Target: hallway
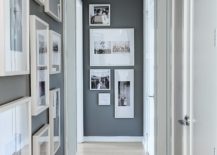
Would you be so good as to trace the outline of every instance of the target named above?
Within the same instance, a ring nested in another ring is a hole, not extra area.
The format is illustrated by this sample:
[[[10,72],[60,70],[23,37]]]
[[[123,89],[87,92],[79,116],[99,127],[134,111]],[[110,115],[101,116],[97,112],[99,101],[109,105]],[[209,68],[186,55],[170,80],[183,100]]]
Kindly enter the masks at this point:
[[[78,154],[76,155],[145,155],[145,152],[144,152],[142,143],[81,143],[83,144],[79,144],[78,149]]]

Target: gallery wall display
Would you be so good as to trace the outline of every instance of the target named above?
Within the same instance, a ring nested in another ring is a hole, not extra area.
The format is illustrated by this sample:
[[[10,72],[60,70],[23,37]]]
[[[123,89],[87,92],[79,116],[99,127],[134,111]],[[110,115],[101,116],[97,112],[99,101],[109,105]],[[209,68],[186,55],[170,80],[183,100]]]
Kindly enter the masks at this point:
[[[134,70],[132,69],[125,69],[121,70],[115,70],[115,118],[134,118]]]
[[[110,26],[110,4],[90,4],[89,7],[89,25],[92,26]]]
[[[0,3],[0,58],[0,76],[7,76],[18,75],[29,74],[30,71],[29,66],[29,1],[27,0],[1,0]]]
[[[33,135],[33,155],[50,155],[50,136],[49,125],[44,125],[38,132]]]
[[[49,15],[56,20],[60,22],[62,21],[62,0],[45,0],[45,12]]]
[[[50,113],[50,118],[49,120],[50,124],[51,142],[51,154],[55,154],[58,150],[61,144],[60,123],[60,101],[61,103],[60,96],[60,89],[58,88],[59,89],[54,89],[50,91],[50,109],[49,107]]]
[[[9,103],[1,106],[0,107],[0,154],[3,155],[31,155],[31,103],[31,98],[27,97],[26,98],[22,98]]]
[[[90,29],[90,66],[134,66],[134,29]]]
[[[98,104],[101,105],[111,105],[110,100],[110,93],[99,93],[98,96]]]
[[[32,110],[32,115],[36,116],[37,115],[48,108],[49,104],[49,55],[48,51],[49,47],[49,25],[45,22],[36,16],[31,14],[30,18],[31,28],[30,26],[31,35],[30,33],[31,41],[31,93],[33,101]]]
[[[51,30],[50,31],[50,51],[49,49],[50,57],[50,74],[54,74],[61,73],[61,53],[62,55],[61,48],[62,48],[61,45],[61,36],[60,34],[55,32]]]
[[[90,72],[90,90],[110,90],[111,84],[111,73],[110,69],[91,69]]]
[[[45,4],[45,0],[35,0],[39,5],[43,6]]]

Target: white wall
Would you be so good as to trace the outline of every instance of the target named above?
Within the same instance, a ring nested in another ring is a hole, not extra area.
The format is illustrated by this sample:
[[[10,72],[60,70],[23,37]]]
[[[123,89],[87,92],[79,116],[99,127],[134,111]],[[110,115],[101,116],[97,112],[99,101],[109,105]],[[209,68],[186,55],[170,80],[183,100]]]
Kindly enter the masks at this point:
[[[75,82],[77,82],[77,139],[78,143],[84,142],[83,141],[84,132],[83,125],[83,5],[82,0],[76,0],[76,57],[77,63],[76,61],[77,79],[79,79]]]

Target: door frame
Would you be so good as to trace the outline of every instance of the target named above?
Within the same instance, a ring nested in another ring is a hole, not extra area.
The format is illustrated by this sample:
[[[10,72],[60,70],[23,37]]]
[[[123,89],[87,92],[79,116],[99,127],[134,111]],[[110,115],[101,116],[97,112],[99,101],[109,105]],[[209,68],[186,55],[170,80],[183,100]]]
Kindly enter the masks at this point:
[[[170,106],[171,108],[172,85],[171,81],[172,77],[172,72],[171,68],[172,64],[171,39],[172,39],[171,30],[172,9],[172,5],[171,0],[163,0],[161,1],[157,1],[156,12],[157,10],[156,23],[156,154],[165,155],[172,155],[170,150],[171,146],[171,119]]]
[[[170,132],[171,123],[170,122],[171,116],[167,113],[170,106],[171,89],[170,78],[171,73],[170,48],[171,45],[170,40],[171,39],[170,34],[171,11],[170,2],[172,0],[163,0],[161,1],[157,1],[156,10],[156,61],[157,65],[156,70],[157,79],[156,80],[157,85],[156,96],[157,103],[156,104],[156,137],[156,154],[164,155],[168,155],[170,144],[171,137]],[[65,155],[75,155],[77,151],[77,94],[76,89],[77,91],[76,83],[77,79],[76,74],[76,0],[63,0],[64,13],[63,11],[64,19],[63,18],[64,27],[64,58],[64,66],[65,70],[64,75],[64,96],[65,100],[64,105],[65,116],[64,120],[65,140]]]
[[[172,56],[173,58],[172,47],[172,34],[171,30],[172,22],[172,0],[164,0],[160,1],[156,0],[155,3],[156,3],[155,28],[155,57],[155,75],[156,77],[155,82],[156,86],[155,95],[155,114],[156,112],[155,119],[155,153],[162,155],[174,155],[171,152],[172,145],[171,138],[171,110],[170,108],[172,104],[172,97],[173,93],[172,88],[172,71],[173,61]],[[146,11],[145,4],[146,0],[144,0],[144,19]],[[145,131],[144,134],[144,146],[147,142],[145,136]],[[145,128],[145,121],[146,117],[144,113],[144,130]],[[144,20],[144,33],[146,28]],[[144,47],[144,57],[146,52]],[[146,80],[145,77],[146,77],[144,74],[144,81]],[[144,109],[146,105],[144,101]],[[145,42],[144,45],[145,47]],[[145,93],[144,96],[145,98]],[[144,64],[145,65],[145,61]]]
[[[63,0],[63,18],[64,36],[63,40],[64,54],[64,104],[64,149],[65,155],[76,155],[77,149],[77,100],[76,83],[77,79],[76,74],[76,0]]]
[[[183,102],[183,118],[179,119],[183,119],[185,115],[189,115],[191,117],[193,111],[192,106],[192,90],[193,92],[192,83],[193,78],[192,80],[193,75],[192,68],[192,63],[193,41],[192,37],[193,31],[193,7],[194,3],[193,0],[189,1],[190,0],[183,0],[183,40],[182,38],[183,44],[183,53],[182,68],[183,76],[182,74],[183,84],[183,88],[182,92],[183,96],[182,98]],[[169,149],[171,153],[169,154],[172,155],[175,153],[174,147],[175,143],[175,141],[174,129],[175,123],[179,120],[175,120],[175,114],[174,116],[175,108],[175,100],[174,96],[175,90],[174,86],[175,84],[175,54],[174,43],[175,45],[174,38],[175,31],[174,27],[175,9],[175,0],[170,0],[172,5],[171,6],[171,26],[171,39],[172,37],[171,44],[171,63],[172,61],[170,77],[171,77],[171,105],[168,109],[171,115],[167,117],[170,119],[170,128],[169,132],[171,132]],[[183,134],[183,141],[182,145],[183,149],[183,154],[186,155],[192,155],[191,144],[191,137],[192,131],[191,127],[189,128],[184,127]]]

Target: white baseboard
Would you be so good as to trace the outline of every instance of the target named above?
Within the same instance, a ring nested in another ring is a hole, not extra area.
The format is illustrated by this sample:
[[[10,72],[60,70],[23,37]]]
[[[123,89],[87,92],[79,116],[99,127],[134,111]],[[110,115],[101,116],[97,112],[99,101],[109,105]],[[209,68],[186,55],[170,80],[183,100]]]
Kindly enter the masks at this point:
[[[144,150],[146,150],[146,143],[144,137],[142,141],[142,142]]]
[[[85,136],[84,138],[84,142],[143,142],[143,137],[126,136]]]

